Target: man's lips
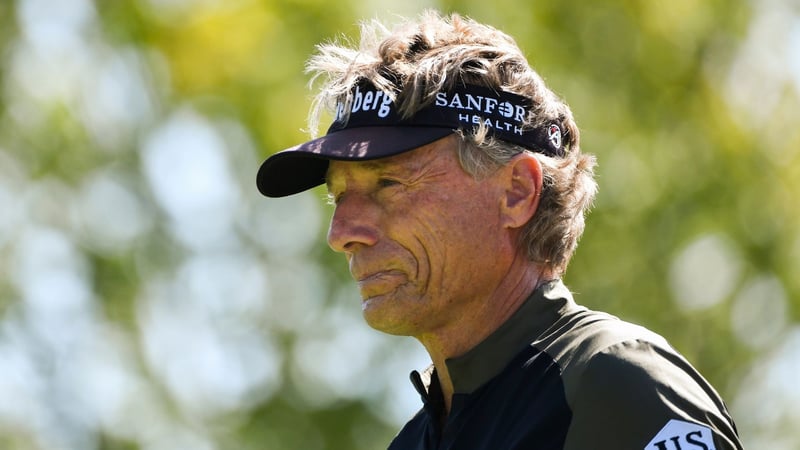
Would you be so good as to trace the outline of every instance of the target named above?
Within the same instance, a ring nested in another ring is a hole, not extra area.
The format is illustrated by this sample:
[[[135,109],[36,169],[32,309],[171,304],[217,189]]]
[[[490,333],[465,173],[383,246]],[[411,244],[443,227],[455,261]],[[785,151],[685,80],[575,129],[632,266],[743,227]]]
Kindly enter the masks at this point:
[[[380,270],[382,271],[371,272],[363,275],[357,278],[357,282],[362,295],[364,299],[391,292],[405,280],[403,273],[397,270]]]

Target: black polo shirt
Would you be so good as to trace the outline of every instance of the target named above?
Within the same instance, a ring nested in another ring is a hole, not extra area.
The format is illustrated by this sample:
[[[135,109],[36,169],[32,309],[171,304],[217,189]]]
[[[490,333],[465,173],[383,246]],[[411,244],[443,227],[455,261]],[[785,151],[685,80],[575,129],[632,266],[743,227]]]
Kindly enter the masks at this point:
[[[576,304],[567,288],[559,281],[552,281],[538,288],[512,317],[490,336],[464,355],[445,361],[455,390],[449,415],[444,418],[444,404],[435,369],[412,373],[412,381],[422,397],[424,406],[403,428],[390,445],[389,450],[443,449],[499,450],[512,449],[560,450],[742,450],[733,421],[719,396],[703,377],[659,335],[606,314],[589,310]]]

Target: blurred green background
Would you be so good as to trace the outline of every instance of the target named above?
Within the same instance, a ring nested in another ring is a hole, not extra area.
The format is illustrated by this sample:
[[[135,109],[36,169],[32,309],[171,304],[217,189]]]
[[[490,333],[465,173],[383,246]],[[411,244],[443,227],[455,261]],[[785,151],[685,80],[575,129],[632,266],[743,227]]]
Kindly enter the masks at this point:
[[[666,336],[724,394],[749,449],[791,450],[800,448],[800,151],[800,4],[792,0],[457,1],[313,0],[0,0],[0,449],[148,449],[382,449],[420,404],[406,374],[427,365],[426,355],[412,339],[383,336],[361,322],[358,296],[341,259],[326,248],[324,237],[330,211],[320,190],[276,201],[259,197],[254,186],[255,171],[264,156],[305,139],[305,118],[311,97],[302,65],[317,43],[342,36],[357,37],[359,20],[377,17],[390,23],[428,7],[460,12],[512,34],[551,87],[568,100],[582,129],[582,148],[598,156],[599,197],[566,280],[580,302],[644,325]]]

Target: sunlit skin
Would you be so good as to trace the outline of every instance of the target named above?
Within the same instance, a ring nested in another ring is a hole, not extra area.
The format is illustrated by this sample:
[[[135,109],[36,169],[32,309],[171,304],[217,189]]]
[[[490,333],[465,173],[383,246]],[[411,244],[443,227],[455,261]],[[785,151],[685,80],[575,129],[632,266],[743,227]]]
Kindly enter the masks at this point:
[[[520,229],[535,213],[541,189],[541,167],[533,156],[523,153],[489,176],[476,180],[461,168],[456,151],[457,139],[454,135],[402,154],[374,161],[343,162],[331,161],[327,176],[327,185],[334,207],[328,237],[331,249],[345,254],[352,275],[361,290],[363,316],[369,325],[384,332],[415,337],[424,345],[437,368],[448,411],[453,387],[444,360],[467,351],[484,339],[510,316],[541,281],[550,278],[529,261],[517,244]]]

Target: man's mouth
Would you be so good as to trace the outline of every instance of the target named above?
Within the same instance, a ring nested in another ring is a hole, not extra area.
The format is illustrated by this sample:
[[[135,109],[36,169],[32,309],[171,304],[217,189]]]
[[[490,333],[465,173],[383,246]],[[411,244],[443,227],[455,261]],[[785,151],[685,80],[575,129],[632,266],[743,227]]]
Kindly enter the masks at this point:
[[[360,277],[357,281],[363,299],[371,298],[377,296],[386,294],[394,290],[407,279],[402,272],[395,270],[386,270],[382,271],[372,272]]]

